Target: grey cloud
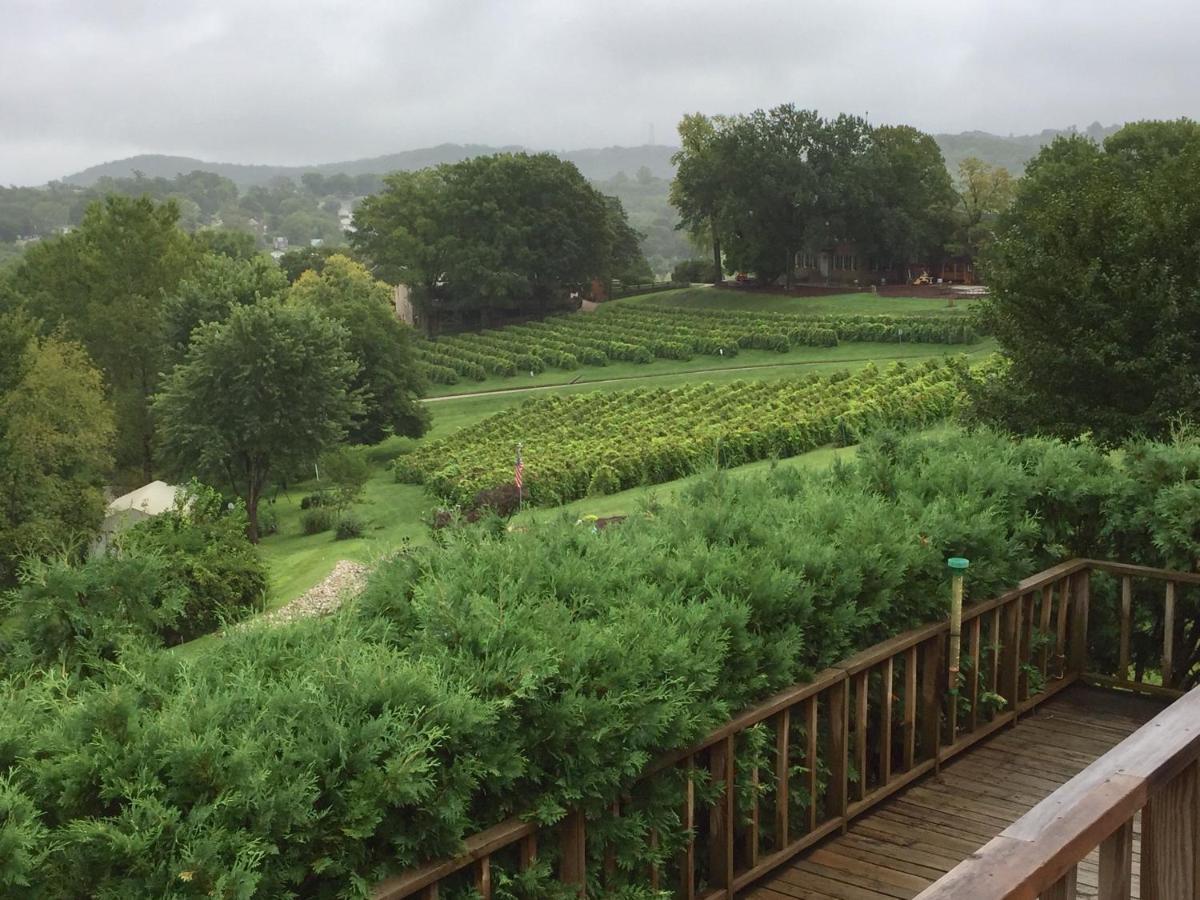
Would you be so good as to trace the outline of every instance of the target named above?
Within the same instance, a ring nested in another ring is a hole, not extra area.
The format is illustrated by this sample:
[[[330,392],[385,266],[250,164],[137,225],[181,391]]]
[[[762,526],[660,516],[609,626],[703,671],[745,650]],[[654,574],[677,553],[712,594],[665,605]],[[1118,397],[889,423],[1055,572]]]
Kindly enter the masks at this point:
[[[1200,113],[1193,37],[1200,22],[1200,5],[1180,0],[1118,5],[1110,0],[930,0],[926,2],[747,0],[734,4],[712,0],[368,0],[355,3],[314,0],[0,0],[0,182],[37,183],[96,162],[138,152],[178,153],[217,160],[301,164],[372,155],[449,141],[564,148],[645,142],[651,122],[659,142],[669,141],[678,117],[687,111],[734,112],[790,101],[832,112],[868,113],[877,122],[906,122],[931,131],[986,130],[1005,132]]]

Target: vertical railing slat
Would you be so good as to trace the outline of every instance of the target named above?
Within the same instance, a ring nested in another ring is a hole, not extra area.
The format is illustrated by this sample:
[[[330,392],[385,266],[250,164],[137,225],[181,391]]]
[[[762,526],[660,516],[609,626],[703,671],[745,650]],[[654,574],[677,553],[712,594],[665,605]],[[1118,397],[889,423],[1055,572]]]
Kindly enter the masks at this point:
[[[865,670],[855,677],[855,764],[858,771],[858,778],[855,799],[864,800],[868,791],[868,705],[869,670]]]
[[[1124,823],[1100,845],[1099,857],[1098,900],[1131,900],[1132,873],[1133,822],[1131,820]]]
[[[827,762],[829,773],[826,795],[826,812],[830,819],[844,819],[847,808],[848,792],[848,776],[849,680],[843,679],[827,689],[829,726]]]
[[[1192,763],[1178,776],[1151,796],[1142,812],[1142,832],[1140,882],[1142,900],[1173,900],[1200,897],[1200,761]]]
[[[521,871],[526,871],[536,863],[538,851],[538,842],[537,833],[533,832],[521,841],[519,847],[519,863]]]
[[[916,727],[918,659],[916,646],[906,650],[905,665],[904,714],[902,726],[904,746],[903,753],[903,764],[905,771],[911,770],[915,764],[916,756]]]
[[[723,888],[727,897],[732,897],[734,840],[734,810],[736,793],[734,787],[734,737],[730,735],[712,746],[709,751],[710,775],[713,783],[721,785],[719,797],[710,808],[708,841],[709,861],[709,881],[712,886]]]
[[[1129,681],[1131,628],[1132,624],[1132,579],[1129,575],[1121,578],[1121,598],[1118,681]]]
[[[1041,645],[1039,668],[1045,681],[1049,680],[1050,675],[1049,664],[1049,638],[1051,626],[1051,617],[1053,605],[1053,594],[1052,585],[1047,585],[1041,590],[1040,613],[1038,635]]]
[[[881,666],[880,715],[879,754],[880,785],[886,787],[891,779],[892,753],[892,721],[894,658],[890,656]]]
[[[1061,580],[1058,584],[1058,604],[1056,624],[1056,655],[1059,677],[1065,676],[1067,669],[1067,637],[1068,615],[1070,607],[1070,577]]]
[[[1174,678],[1173,660],[1176,599],[1176,584],[1172,581],[1168,581],[1165,588],[1164,609],[1164,621],[1162,667],[1162,682],[1164,687],[1172,687]]]
[[[1087,641],[1090,595],[1090,571],[1086,569],[1077,573],[1072,579],[1071,653],[1071,671],[1077,675],[1081,675],[1086,671],[1087,657]]]
[[[808,828],[810,832],[816,829],[818,817],[818,749],[819,695],[815,695],[807,700],[805,706],[806,747],[805,751],[806,785],[809,797]]]
[[[943,674],[942,669],[942,637],[939,635],[924,642],[921,646],[921,697],[920,701],[922,717],[919,722],[921,734],[920,751],[922,757],[937,760],[940,748]]]
[[[759,779],[759,766],[753,766],[750,771],[751,796],[750,807],[745,835],[745,854],[749,866],[756,865],[758,861],[760,838],[760,813],[758,797]]]
[[[585,896],[586,886],[586,819],[581,811],[576,810],[569,813],[560,826],[561,842],[560,879],[564,884],[576,886],[580,897]]]
[[[974,733],[979,723],[979,698],[981,651],[981,616],[976,616],[972,619],[970,634],[971,681],[969,690],[970,700],[970,731]]]
[[[485,855],[479,860],[475,870],[474,886],[476,891],[483,900],[489,900],[492,896],[491,860],[490,855]]]
[[[776,849],[782,849],[788,845],[790,828],[789,819],[790,793],[790,738],[791,708],[785,708],[776,718],[776,796],[775,815]]]
[[[1070,870],[1049,888],[1041,893],[1040,900],[1077,900],[1077,866],[1072,866]]]
[[[695,900],[695,810],[694,757],[690,756],[686,760],[684,770],[685,774],[684,797],[680,814],[681,826],[684,832],[684,845],[680,852],[679,861],[680,878],[679,895],[686,900]]]

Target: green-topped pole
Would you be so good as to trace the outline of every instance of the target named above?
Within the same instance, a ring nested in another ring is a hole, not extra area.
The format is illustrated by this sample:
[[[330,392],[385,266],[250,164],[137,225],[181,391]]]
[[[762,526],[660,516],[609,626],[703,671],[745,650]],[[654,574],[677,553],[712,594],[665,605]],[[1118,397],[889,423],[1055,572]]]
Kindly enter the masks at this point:
[[[961,651],[961,637],[964,573],[969,566],[969,559],[954,556],[946,562],[952,574],[951,591],[950,632],[949,651],[949,689],[952,696],[957,694]]]

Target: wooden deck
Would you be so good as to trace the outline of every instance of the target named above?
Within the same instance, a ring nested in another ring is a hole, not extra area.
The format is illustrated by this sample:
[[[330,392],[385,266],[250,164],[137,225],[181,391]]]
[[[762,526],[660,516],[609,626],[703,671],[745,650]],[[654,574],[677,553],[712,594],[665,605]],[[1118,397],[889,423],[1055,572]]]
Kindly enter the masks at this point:
[[[1084,768],[1134,732],[1165,707],[1165,702],[1076,685],[1062,692],[1012,727],[1001,731],[943,767],[940,774],[927,777],[851,823],[846,834],[831,837],[739,895],[754,900],[888,900],[914,897]],[[1079,897],[1097,897],[1096,853],[1079,867]],[[1139,854],[1138,827],[1135,823],[1134,872]],[[1132,897],[1139,897],[1136,879]]]

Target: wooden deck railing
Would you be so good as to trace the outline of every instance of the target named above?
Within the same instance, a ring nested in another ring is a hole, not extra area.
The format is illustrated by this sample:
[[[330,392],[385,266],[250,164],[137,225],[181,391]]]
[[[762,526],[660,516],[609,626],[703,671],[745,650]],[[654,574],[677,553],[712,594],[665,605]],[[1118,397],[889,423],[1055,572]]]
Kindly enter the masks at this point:
[[[1200,584],[1200,575],[1077,558],[1026,579],[1004,595],[966,608],[962,614],[963,649],[958,684],[948,684],[949,621],[922,627],[876,645],[742,713],[692,747],[660,757],[602,816],[619,819],[641,784],[673,773],[680,788],[678,822],[683,848],[670,866],[649,863],[638,879],[656,889],[670,888],[683,899],[728,897],[904,787],[1078,680],[1173,696],[1173,614],[1177,583]],[[605,848],[597,871],[588,871],[588,817],[576,809],[551,828],[514,818],[467,839],[460,855],[399,874],[376,886],[375,900],[394,900],[417,895],[434,899],[443,880],[468,878],[484,899],[491,897],[493,859],[522,871],[536,863],[540,845],[557,863],[557,879],[585,894],[588,882],[612,888],[616,877],[615,848]],[[1113,671],[1098,673],[1087,669],[1092,572],[1106,573],[1121,579],[1119,663]],[[1129,643],[1133,625],[1133,580],[1163,582],[1166,622],[1160,680],[1151,669],[1131,670]],[[770,752],[746,758],[747,731],[768,729]],[[653,849],[662,836],[649,826],[641,836]],[[752,789],[734,790],[739,771]]]

